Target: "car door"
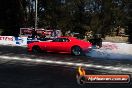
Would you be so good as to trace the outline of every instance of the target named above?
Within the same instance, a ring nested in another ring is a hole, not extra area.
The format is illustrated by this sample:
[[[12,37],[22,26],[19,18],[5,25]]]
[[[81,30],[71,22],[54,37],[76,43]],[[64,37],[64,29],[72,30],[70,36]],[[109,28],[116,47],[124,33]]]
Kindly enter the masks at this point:
[[[70,40],[67,38],[62,38],[60,44],[62,46],[60,46],[58,51],[63,52],[69,52],[71,48],[72,45],[71,44]]]
[[[43,42],[39,42],[39,44],[40,48],[44,51],[49,51],[47,50],[50,45],[49,46],[50,42],[42,41]]]
[[[58,38],[54,39],[51,43],[50,41],[48,45],[47,44],[47,49],[48,51],[59,52],[59,49],[61,45],[60,42],[60,38]]]

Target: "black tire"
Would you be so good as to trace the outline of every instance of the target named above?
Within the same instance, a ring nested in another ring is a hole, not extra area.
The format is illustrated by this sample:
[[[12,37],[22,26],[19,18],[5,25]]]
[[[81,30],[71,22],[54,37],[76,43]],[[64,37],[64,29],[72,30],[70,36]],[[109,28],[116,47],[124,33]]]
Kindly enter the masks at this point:
[[[75,46],[71,48],[71,53],[76,56],[84,55],[83,54],[82,50],[79,46]]]
[[[40,47],[39,46],[35,46],[32,48],[32,52],[35,53],[41,53],[42,52]]]

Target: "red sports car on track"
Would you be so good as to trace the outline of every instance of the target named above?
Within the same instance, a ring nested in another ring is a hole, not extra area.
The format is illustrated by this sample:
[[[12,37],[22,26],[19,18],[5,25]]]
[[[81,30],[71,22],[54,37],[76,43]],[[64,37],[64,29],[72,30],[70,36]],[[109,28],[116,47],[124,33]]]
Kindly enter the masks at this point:
[[[44,51],[49,52],[55,52],[62,53],[60,52],[64,53],[62,52],[66,53],[70,53],[74,55],[78,55],[76,56],[80,55],[84,54],[84,53],[89,51],[91,49],[92,45],[90,42],[88,42],[81,40],[77,39],[74,37],[60,37],[53,39],[49,41],[44,41],[29,43],[28,46],[28,51],[30,51],[36,53]]]

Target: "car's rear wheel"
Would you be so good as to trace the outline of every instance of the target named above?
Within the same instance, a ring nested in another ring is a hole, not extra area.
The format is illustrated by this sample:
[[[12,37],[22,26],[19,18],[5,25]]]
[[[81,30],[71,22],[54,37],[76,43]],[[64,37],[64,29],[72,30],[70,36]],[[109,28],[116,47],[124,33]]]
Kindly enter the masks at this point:
[[[42,52],[40,47],[39,46],[35,46],[32,48],[32,52],[35,53],[41,53]]]
[[[71,53],[76,56],[82,55],[83,51],[82,53],[82,49],[78,46],[74,46],[73,48],[72,46]]]

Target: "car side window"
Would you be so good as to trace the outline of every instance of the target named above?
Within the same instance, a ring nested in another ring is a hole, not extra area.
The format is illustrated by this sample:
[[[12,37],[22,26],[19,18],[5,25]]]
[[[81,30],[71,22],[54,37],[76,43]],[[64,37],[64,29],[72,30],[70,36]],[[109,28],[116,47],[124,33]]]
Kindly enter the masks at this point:
[[[58,38],[57,42],[64,42],[64,38]]]
[[[57,38],[52,41],[54,42],[59,42],[59,38]]]
[[[63,42],[69,42],[69,39],[65,38],[63,38]]]
[[[69,42],[69,39],[65,38],[60,38],[59,42]]]
[[[65,38],[57,38],[52,41],[54,42],[69,42],[69,39]]]

